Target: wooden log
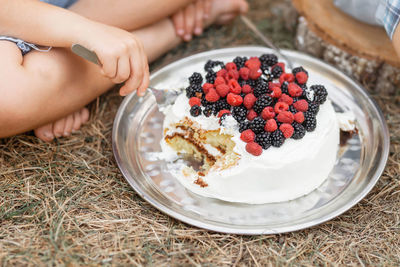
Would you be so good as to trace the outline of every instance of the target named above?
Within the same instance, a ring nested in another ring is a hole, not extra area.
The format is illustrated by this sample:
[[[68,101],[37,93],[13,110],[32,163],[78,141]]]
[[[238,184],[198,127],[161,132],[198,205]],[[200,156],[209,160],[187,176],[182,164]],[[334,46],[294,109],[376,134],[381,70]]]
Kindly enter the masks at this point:
[[[296,47],[301,51],[305,52],[322,59],[332,64],[362,84],[368,89],[376,92],[388,94],[394,94],[400,85],[400,61],[395,52],[389,39],[383,29],[378,27],[365,24],[354,19],[339,10],[333,5],[332,0],[321,0],[317,1],[309,0],[293,0],[294,5],[300,14],[296,36]]]

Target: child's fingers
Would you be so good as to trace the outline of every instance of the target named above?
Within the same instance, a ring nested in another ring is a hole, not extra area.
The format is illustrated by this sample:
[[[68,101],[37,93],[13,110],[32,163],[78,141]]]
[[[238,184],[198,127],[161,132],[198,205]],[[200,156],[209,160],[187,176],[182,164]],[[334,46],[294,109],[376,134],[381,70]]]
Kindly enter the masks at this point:
[[[185,12],[185,32],[184,39],[185,41],[189,41],[192,39],[192,35],[194,30],[195,22],[195,8],[194,4],[190,4],[190,5],[186,7]]]
[[[202,0],[198,0],[195,5],[196,5],[195,10],[196,14],[195,15],[195,25],[194,32],[196,35],[200,35],[202,33],[203,29],[203,23],[204,17],[203,19],[204,11],[204,1]]]
[[[121,56],[123,57],[119,58],[117,66],[117,72],[115,78],[111,80],[115,83],[121,83],[125,81],[129,78],[131,69],[130,66],[129,56]]]
[[[144,66],[142,66],[141,56],[137,53],[133,53],[135,54],[130,58],[131,71],[131,75],[130,78],[126,81],[124,86],[120,89],[120,95],[125,96],[137,89],[142,82],[143,76]]]
[[[107,55],[106,56],[102,55],[104,56],[100,58],[100,60],[102,64],[102,74],[111,79],[115,78],[117,69],[117,58],[113,57],[115,56]]]
[[[185,33],[184,24],[184,14],[182,10],[181,10],[172,16],[172,18],[175,29],[177,35],[182,37]]]
[[[66,121],[64,117],[63,119],[61,119],[55,122],[53,126],[53,132],[55,136],[56,137],[58,138],[62,136],[63,135]]]
[[[73,126],[74,121],[74,117],[73,114],[70,114],[66,119],[64,130],[63,136],[69,136],[71,134]]]
[[[204,19],[208,19],[210,15],[211,11],[211,4],[212,4],[211,0],[204,0],[204,13],[203,15]]]
[[[144,73],[144,76],[141,85],[139,87],[137,92],[139,96],[143,96],[144,95],[146,91],[149,86],[150,81],[149,80],[149,68],[147,64],[147,67]]]

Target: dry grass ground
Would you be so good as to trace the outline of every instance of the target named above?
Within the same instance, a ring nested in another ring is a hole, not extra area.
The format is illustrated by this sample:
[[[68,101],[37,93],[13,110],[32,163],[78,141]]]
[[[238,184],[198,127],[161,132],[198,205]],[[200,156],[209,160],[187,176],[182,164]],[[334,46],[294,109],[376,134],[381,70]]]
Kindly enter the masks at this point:
[[[161,213],[141,199],[130,187],[119,172],[113,157],[111,146],[112,121],[121,99],[114,90],[91,105],[92,116],[89,124],[71,138],[58,140],[50,144],[45,144],[28,134],[0,140],[0,264],[4,266],[21,265],[137,265],[160,266],[303,266],[348,265],[399,266],[400,260],[400,96],[373,95],[383,110],[389,125],[391,134],[391,145],[390,158],[384,174],[370,194],[352,209],[335,219],[310,229],[286,234],[247,237],[214,233],[188,226]],[[239,21],[229,28],[211,28],[204,36],[187,45],[182,45],[157,62],[155,67],[196,51],[242,44],[257,43],[257,39],[245,32]],[[271,36],[279,46],[292,48],[293,29],[283,24],[280,13],[281,1],[253,0],[251,15],[262,29]]]

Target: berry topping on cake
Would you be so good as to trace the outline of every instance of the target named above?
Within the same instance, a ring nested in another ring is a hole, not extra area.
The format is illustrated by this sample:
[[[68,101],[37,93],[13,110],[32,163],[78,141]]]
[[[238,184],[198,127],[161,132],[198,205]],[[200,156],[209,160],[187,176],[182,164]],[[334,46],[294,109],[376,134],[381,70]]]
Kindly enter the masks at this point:
[[[307,85],[309,78],[309,73],[302,67],[297,67],[286,73],[285,64],[279,61],[275,54],[265,54],[259,57],[237,57],[226,64],[220,61],[208,60],[204,67],[206,72],[205,81],[199,72],[193,73],[189,79],[189,85],[186,89],[186,94],[190,107],[190,114],[194,117],[202,116],[207,117],[216,116],[220,124],[225,127],[233,123],[237,123],[235,130],[241,132],[240,139],[247,143],[246,150],[253,155],[261,155],[262,150],[268,150],[271,146],[278,147],[283,145],[286,139],[291,138],[296,140],[301,139],[309,132],[315,131],[317,124],[317,117],[320,107],[327,99],[327,89],[322,85]],[[227,116],[232,116],[236,121],[226,120]]]
[[[278,128],[278,127],[277,123],[275,119],[270,119],[266,121],[266,126],[265,124],[264,130],[267,132],[271,132],[271,133],[277,130]]]
[[[192,107],[196,105],[199,106],[201,106],[201,99],[196,97],[193,97],[189,99],[189,105]]]
[[[261,95],[256,101],[253,108],[258,114],[262,114],[261,113],[265,107],[270,106],[272,103],[273,102],[271,97],[267,95]]]
[[[201,107],[197,105],[193,105],[195,106],[192,106],[190,110],[190,114],[194,117],[196,117],[200,116],[202,111],[201,112]]]
[[[251,143],[247,143],[246,147],[246,151],[251,154],[255,156],[260,156],[262,154],[263,150],[261,146],[255,142],[249,142]]]
[[[262,133],[256,135],[255,142],[259,144],[264,150],[266,150],[270,147],[271,147],[270,133],[266,132],[262,132]]]
[[[254,141],[256,136],[254,132],[251,130],[250,129],[243,131],[241,134],[240,139],[245,142],[247,143],[252,142]]]
[[[252,121],[250,125],[250,129],[253,130],[254,133],[259,134],[257,133],[261,133],[265,130],[264,129],[266,123],[265,120],[260,117],[257,117]]]
[[[279,128],[280,130],[283,134],[286,139],[291,138],[294,132],[294,129],[291,124],[287,123],[283,123]]]

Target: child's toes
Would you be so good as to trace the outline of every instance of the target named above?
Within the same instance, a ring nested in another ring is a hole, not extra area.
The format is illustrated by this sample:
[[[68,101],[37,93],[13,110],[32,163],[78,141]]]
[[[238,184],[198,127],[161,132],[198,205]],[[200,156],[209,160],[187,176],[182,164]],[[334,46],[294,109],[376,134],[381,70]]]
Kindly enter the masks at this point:
[[[53,124],[53,132],[55,137],[58,138],[64,135],[64,131],[66,120],[65,118],[64,118],[57,121]]]
[[[54,135],[52,129],[52,124],[47,124],[47,125],[40,127],[34,130],[34,132],[36,136],[37,137],[43,141],[47,142],[51,142],[54,138]]]
[[[65,137],[70,136],[71,134],[74,121],[74,117],[72,113],[71,115],[67,116],[65,123],[63,135]]]
[[[81,115],[81,120],[82,124],[86,124],[84,123],[88,122],[89,118],[89,110],[86,108],[84,108],[80,111]]]

